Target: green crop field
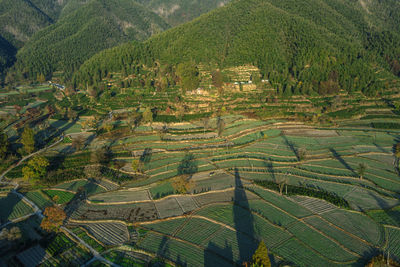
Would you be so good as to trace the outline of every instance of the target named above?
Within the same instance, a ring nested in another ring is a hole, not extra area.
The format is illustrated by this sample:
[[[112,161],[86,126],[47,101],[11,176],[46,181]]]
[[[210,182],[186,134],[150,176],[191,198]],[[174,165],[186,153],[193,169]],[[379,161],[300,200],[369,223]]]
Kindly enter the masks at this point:
[[[53,205],[52,201],[49,200],[47,196],[40,191],[31,191],[25,193],[25,196],[41,209],[43,209],[49,206],[51,206]]]
[[[72,193],[64,191],[56,190],[43,190],[44,193],[50,197],[50,199],[57,199],[57,201],[54,201],[58,204],[65,204],[71,201],[71,199],[76,195]]]
[[[192,218],[189,222],[185,223],[183,227],[179,229],[175,236],[181,239],[186,240],[190,242],[195,244],[200,245],[207,239],[218,231],[221,227],[221,226],[205,220],[203,219],[196,218]],[[194,232],[193,229],[197,229]]]
[[[314,230],[303,223],[299,222],[292,226],[288,229],[294,236],[303,242],[325,257],[331,260],[342,262],[344,262],[356,260],[356,256],[352,255],[349,251],[344,250],[338,243],[331,240],[327,238],[319,232]]]
[[[16,195],[12,193],[10,193],[5,196],[0,196],[0,219],[2,224],[10,220],[18,219],[19,218],[34,212],[32,211],[34,211],[32,207],[23,201]]]
[[[250,261],[260,241],[265,243],[274,266],[364,266],[373,256],[389,251],[393,259],[399,259],[400,183],[398,164],[395,151],[399,136],[398,129],[380,129],[371,127],[393,122],[382,118],[353,119],[315,123],[320,108],[325,108],[320,117],[347,116],[344,111],[356,112],[347,108],[331,111],[326,101],[333,101],[333,96],[303,98],[298,96],[285,100],[279,99],[285,107],[260,103],[258,96],[245,97],[245,91],[227,94],[224,101],[213,94],[209,95],[209,105],[217,104],[229,110],[214,115],[195,95],[184,96],[186,114],[181,118],[175,114],[179,86],[154,93],[129,87],[123,93],[112,84],[93,101],[83,92],[58,101],[47,92],[36,91],[40,98],[14,100],[24,103],[19,120],[0,124],[18,141],[23,129],[14,126],[27,120],[33,126],[36,122],[26,116],[32,106],[44,111],[43,118],[51,111],[44,108],[44,99],[61,110],[35,129],[45,136],[60,132],[67,135],[62,143],[40,153],[50,161],[44,181],[33,184],[20,182],[28,159],[7,173],[5,182],[18,182],[25,197],[34,203],[42,210],[55,204],[67,213],[66,227],[107,260],[120,266],[225,266],[240,265]],[[41,266],[86,266],[93,255],[69,235],[57,233],[40,242],[51,257],[43,262]],[[0,202],[2,224],[32,213],[33,209],[11,192],[14,185],[6,184]],[[365,99],[366,116],[375,116],[372,107],[379,109],[381,104]],[[152,123],[141,121],[148,104],[154,110]],[[342,95],[344,103],[357,103],[356,96]],[[123,77],[118,73],[112,78],[105,77],[111,84]],[[88,266],[109,266],[95,260]],[[297,105],[313,111],[299,113]],[[293,121],[300,113],[308,120]],[[239,115],[226,115],[233,110],[244,112]],[[260,117],[269,111],[280,115]],[[142,106],[132,99],[140,96]],[[138,162],[138,169],[132,168],[132,161]],[[75,119],[68,117],[75,112],[79,116]],[[190,109],[199,106],[196,114]],[[12,161],[2,164],[10,167]],[[37,144],[38,149],[46,144]]]

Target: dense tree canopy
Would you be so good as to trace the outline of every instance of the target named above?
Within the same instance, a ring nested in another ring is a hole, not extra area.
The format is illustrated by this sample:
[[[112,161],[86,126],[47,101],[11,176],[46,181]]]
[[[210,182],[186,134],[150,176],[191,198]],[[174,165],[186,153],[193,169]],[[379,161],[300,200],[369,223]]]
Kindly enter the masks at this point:
[[[349,92],[362,90],[366,95],[374,95],[382,85],[376,74],[377,66],[398,75],[399,69],[398,59],[400,43],[398,39],[399,34],[386,19],[379,18],[372,10],[365,11],[358,2],[339,0],[335,1],[327,0],[282,1],[272,0],[238,0],[189,23],[182,25],[150,38],[147,42],[140,44],[129,44],[102,52],[86,62],[75,76],[74,84],[83,84],[92,82],[93,77],[103,77],[108,71],[114,71],[131,73],[156,60],[164,64],[176,65],[178,71],[182,65],[190,62],[212,64],[224,67],[252,64],[259,67],[262,76],[270,81],[280,94],[289,95],[296,93],[309,94],[313,92],[323,94],[336,92],[342,88]],[[386,3],[373,1],[373,4],[384,10],[389,8]],[[381,11],[391,20],[394,14]],[[392,3],[397,7],[399,3]]]

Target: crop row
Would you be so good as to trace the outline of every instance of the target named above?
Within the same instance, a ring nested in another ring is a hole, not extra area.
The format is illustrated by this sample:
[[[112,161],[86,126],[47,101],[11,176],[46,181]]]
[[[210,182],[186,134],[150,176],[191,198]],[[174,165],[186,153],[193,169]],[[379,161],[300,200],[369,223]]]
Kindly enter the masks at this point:
[[[318,252],[322,255],[329,259],[336,261],[346,262],[347,261],[351,261],[356,259],[356,257],[345,250],[338,245],[338,244],[327,238],[318,232],[310,228],[302,222],[298,222],[292,226],[288,229],[291,233]]]
[[[54,204],[40,191],[28,191],[30,192],[26,192],[24,195],[36,205],[41,209],[44,209],[49,206],[51,206]]]
[[[79,227],[74,227],[72,230],[73,233],[81,239],[87,244],[96,250],[97,252],[101,253],[106,250],[105,249],[101,244],[89,236],[84,230]]]
[[[44,193],[48,195],[51,199],[56,200],[55,202],[58,204],[64,204],[70,202],[75,195],[76,194],[71,193],[71,192],[56,190],[43,190]]]
[[[18,196],[12,193],[9,193],[8,195],[4,197],[0,197],[0,219],[1,223],[3,223],[9,220],[11,220],[19,218],[29,214],[33,212],[33,208],[20,199]]]
[[[129,240],[129,234],[125,225],[121,223],[89,223],[83,225],[91,234],[93,236],[104,244],[107,245],[116,245],[121,244]]]

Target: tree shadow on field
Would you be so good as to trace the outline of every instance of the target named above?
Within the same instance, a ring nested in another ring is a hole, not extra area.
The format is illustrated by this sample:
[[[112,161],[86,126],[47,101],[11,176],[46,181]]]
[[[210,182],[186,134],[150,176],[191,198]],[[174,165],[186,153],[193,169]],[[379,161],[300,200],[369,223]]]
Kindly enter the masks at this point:
[[[346,162],[334,148],[329,148],[330,151],[335,158],[336,159],[347,169],[352,172],[355,176],[359,176],[358,175],[354,169]]]
[[[15,206],[20,202],[23,201],[17,195],[12,193],[13,192],[9,192],[6,197],[0,198],[0,209],[1,207],[0,214],[0,231],[2,230],[1,226],[9,222],[9,218],[13,211]]]
[[[195,156],[192,154],[194,153],[186,153],[184,157],[178,166],[177,172],[178,170],[178,175],[185,175],[183,174],[191,175],[195,174],[198,170],[198,163],[195,159]]]
[[[274,170],[272,161],[265,161],[264,164],[265,168],[266,166],[268,170],[268,173],[270,173],[272,177],[272,179],[274,182],[278,182],[276,180],[276,175],[275,170]]]
[[[212,267],[216,266],[223,267],[220,263],[223,262],[227,262],[226,266],[230,266],[234,265],[233,260],[233,254],[231,245],[226,241],[225,242],[225,247],[220,247],[216,244],[212,242],[209,242],[207,247],[204,251],[204,266],[207,267]]]
[[[246,193],[243,186],[239,172],[237,168],[235,168],[235,187],[234,196],[233,203],[234,201],[233,211],[234,223],[236,231],[237,238],[237,242],[239,250],[240,263],[251,260],[248,251],[253,249],[249,247],[247,240],[246,235],[255,240],[255,235],[253,226],[254,220],[252,215],[250,212],[244,216],[243,209],[249,212],[250,207]],[[255,247],[252,252],[253,254],[258,244],[255,244]],[[247,233],[244,235],[240,232]]]
[[[145,164],[150,162],[152,157],[152,149],[150,148],[146,148],[143,152],[141,156],[140,157],[140,161],[144,163]]]
[[[55,138],[59,137],[66,131],[72,127],[77,123],[78,119],[79,118],[77,118],[70,122],[68,121],[64,122],[66,123],[62,127],[58,128],[50,124],[47,128],[40,131],[35,134],[34,138],[38,149],[42,148],[52,140]],[[65,120],[60,120],[63,121]]]
[[[385,149],[381,146],[375,142],[372,144],[380,151],[384,153],[389,153],[390,151]]]
[[[250,208],[247,196],[237,168],[235,168],[235,186],[233,199],[233,208],[232,206],[234,228],[236,229],[236,236],[238,256],[236,260],[233,255],[233,249],[228,240],[225,240],[225,247],[220,247],[211,241],[205,251],[204,258],[205,266],[216,266],[215,262],[216,262],[218,256],[224,259],[228,266],[236,265],[242,265],[243,263],[251,261],[251,257],[255,251],[258,245],[257,238],[255,237],[254,224],[254,219],[252,213],[249,212]],[[218,260],[220,266],[222,261]]]
[[[298,152],[298,150],[295,145],[295,144],[290,141],[285,135],[282,135],[283,140],[284,138],[285,144],[286,146],[290,148],[295,155],[298,160],[300,161],[300,156]]]

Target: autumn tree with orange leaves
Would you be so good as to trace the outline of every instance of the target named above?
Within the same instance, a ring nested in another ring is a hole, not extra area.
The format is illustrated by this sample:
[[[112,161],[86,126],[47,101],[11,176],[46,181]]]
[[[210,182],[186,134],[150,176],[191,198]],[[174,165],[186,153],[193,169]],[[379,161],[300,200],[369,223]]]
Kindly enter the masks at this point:
[[[45,230],[49,232],[56,231],[58,231],[59,227],[64,223],[62,222],[66,219],[66,215],[64,211],[60,208],[56,206],[51,206],[53,207],[47,207],[44,212],[45,218],[43,219],[41,223],[41,227]]]

